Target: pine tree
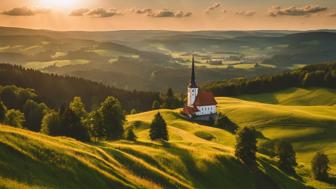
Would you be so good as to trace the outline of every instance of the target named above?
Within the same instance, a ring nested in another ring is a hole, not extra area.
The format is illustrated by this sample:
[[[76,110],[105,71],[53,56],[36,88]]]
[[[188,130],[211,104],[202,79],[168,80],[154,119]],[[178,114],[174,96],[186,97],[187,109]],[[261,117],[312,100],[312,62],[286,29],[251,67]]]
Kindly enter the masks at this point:
[[[168,135],[167,126],[165,121],[159,112],[155,115],[155,116],[150,126],[150,136],[151,140],[155,140],[160,139],[168,141]]]
[[[317,152],[311,162],[311,167],[313,178],[317,180],[327,180],[329,177],[328,170],[330,169],[329,166],[329,160],[327,155],[321,152]]]
[[[287,142],[283,141],[281,141],[281,142],[277,144],[276,150],[276,154],[279,156],[278,167],[282,170],[288,173],[293,174],[295,173],[295,166],[297,165],[296,160],[296,154],[291,144]]]
[[[7,108],[6,107],[3,103],[3,102],[0,101],[0,123],[3,123],[5,121]]]
[[[257,145],[256,135],[256,131],[253,127],[253,129],[245,127],[238,131],[236,137],[235,156],[249,167],[254,168],[256,167],[256,154],[257,148],[256,143]]]

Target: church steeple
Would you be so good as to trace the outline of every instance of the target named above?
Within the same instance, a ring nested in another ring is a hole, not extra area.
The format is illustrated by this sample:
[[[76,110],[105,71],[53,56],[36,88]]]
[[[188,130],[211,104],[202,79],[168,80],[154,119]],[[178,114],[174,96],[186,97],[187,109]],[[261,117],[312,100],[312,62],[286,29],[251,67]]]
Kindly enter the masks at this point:
[[[195,65],[194,59],[194,55],[192,55],[192,67],[191,74],[191,78],[189,86],[189,88],[197,88],[195,77],[195,67],[194,63]]]

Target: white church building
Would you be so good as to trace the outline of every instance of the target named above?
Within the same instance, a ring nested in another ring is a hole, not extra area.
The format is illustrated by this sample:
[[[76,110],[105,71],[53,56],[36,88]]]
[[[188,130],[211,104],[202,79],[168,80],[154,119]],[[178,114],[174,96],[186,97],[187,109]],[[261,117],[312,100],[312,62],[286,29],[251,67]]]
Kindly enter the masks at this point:
[[[190,118],[201,117],[209,117],[217,114],[217,106],[216,108],[217,103],[212,93],[208,92],[200,91],[196,83],[195,74],[195,66],[194,55],[192,58],[191,78],[187,91],[187,103],[182,112],[182,113],[186,115]]]

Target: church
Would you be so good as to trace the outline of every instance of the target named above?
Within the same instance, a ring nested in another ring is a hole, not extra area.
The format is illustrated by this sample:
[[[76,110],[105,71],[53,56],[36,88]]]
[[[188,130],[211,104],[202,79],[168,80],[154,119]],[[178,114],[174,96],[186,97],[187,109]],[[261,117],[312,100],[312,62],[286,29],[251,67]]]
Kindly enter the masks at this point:
[[[217,114],[217,106],[216,108],[217,103],[212,93],[210,92],[201,91],[197,85],[196,83],[195,72],[195,65],[194,56],[192,57],[191,78],[190,83],[189,83],[187,91],[187,103],[182,112],[184,114],[190,118],[193,118],[208,119],[213,116]]]

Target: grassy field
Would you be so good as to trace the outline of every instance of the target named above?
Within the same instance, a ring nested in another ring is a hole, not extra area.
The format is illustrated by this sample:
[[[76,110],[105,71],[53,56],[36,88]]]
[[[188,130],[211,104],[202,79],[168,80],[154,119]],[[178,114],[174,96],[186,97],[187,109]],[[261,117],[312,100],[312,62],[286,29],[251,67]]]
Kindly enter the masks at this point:
[[[219,111],[228,116],[230,120],[241,126],[254,127],[263,133],[264,137],[258,140],[258,145],[261,153],[258,154],[258,162],[261,173],[257,174],[249,171],[233,157],[233,149],[235,142],[235,136],[224,130],[190,122],[181,117],[178,110],[159,110],[168,124],[170,142],[153,142],[148,139],[149,125],[157,111],[153,111],[127,116],[128,126],[133,126],[139,142],[118,141],[86,144],[64,137],[51,137],[19,129],[4,126],[0,126],[0,188],[224,188],[244,189],[249,188],[281,188],[285,189],[316,188],[336,188],[334,179],[328,183],[314,181],[310,178],[309,171],[311,158],[314,153],[322,150],[328,154],[331,161],[331,173],[335,179],[336,169],[336,106],[332,106],[329,101],[304,107],[302,98],[307,97],[298,95],[296,99],[300,102],[295,105],[293,96],[285,98],[284,94],[292,95],[303,89],[292,89],[293,93],[284,91],[272,95],[280,96],[284,99],[291,99],[292,105],[279,104],[272,101],[267,103],[222,97],[217,98]],[[298,177],[292,177],[285,174],[275,166],[276,159],[266,155],[272,151],[272,146],[277,139],[286,139],[292,142],[296,151],[299,164],[297,168]],[[310,89],[311,92],[317,91],[314,98],[319,99],[318,95],[327,95],[317,89]],[[250,98],[259,99],[255,96]]]

